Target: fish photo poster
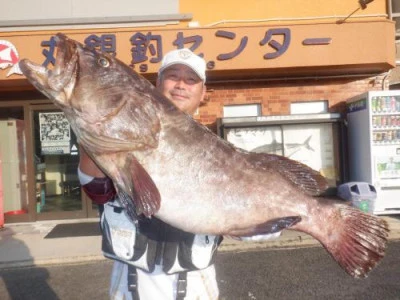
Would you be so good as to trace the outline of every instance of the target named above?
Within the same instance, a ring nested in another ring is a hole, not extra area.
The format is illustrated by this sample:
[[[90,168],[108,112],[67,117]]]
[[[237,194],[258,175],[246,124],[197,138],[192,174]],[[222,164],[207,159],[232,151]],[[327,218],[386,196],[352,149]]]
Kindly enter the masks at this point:
[[[335,169],[335,151],[334,146],[332,124],[304,124],[300,126],[290,125],[283,126],[284,143],[286,150],[286,156],[307,165],[320,173],[333,183],[336,183],[336,178],[339,174]]]
[[[236,146],[242,149],[258,153],[264,153],[282,155],[307,165],[313,169],[322,173],[330,181],[334,184],[339,173],[335,168],[335,163],[332,124],[302,124],[301,126],[297,125],[264,126],[254,127],[232,128],[227,130],[227,140]]]
[[[61,154],[70,154],[70,148],[71,132],[70,125],[63,112],[50,112],[48,113],[40,113],[39,116],[40,136],[41,146],[41,151],[42,155]]]
[[[280,126],[262,126],[258,127],[246,127],[227,129],[227,140],[235,146],[248,151],[261,152],[280,155],[284,154],[283,152],[282,131]]]

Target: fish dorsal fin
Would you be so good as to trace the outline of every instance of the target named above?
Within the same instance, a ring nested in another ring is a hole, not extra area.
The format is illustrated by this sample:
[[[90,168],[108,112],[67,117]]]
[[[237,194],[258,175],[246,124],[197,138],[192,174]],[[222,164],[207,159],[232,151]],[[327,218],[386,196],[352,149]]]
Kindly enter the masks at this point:
[[[137,215],[144,214],[147,218],[153,215],[159,210],[160,206],[161,197],[157,187],[151,177],[143,167],[137,160],[133,155],[128,155],[125,166],[124,171],[123,179],[125,187],[130,191],[126,191],[132,198],[135,204],[136,213]]]
[[[251,153],[252,160],[261,167],[268,168],[272,168],[294,184],[306,193],[313,196],[318,196],[326,192],[329,186],[325,177],[324,177],[318,172],[306,165],[297,161],[279,155],[262,153]]]

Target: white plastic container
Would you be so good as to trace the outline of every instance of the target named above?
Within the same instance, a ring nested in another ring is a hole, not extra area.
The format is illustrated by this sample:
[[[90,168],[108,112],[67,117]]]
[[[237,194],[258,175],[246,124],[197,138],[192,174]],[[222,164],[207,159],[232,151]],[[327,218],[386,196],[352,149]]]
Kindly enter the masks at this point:
[[[359,208],[360,210],[364,212],[373,214],[375,209],[375,205],[377,196],[376,190],[374,186],[368,183],[364,182],[349,182],[343,184],[338,187],[338,196],[343,199],[351,202],[352,206]]]

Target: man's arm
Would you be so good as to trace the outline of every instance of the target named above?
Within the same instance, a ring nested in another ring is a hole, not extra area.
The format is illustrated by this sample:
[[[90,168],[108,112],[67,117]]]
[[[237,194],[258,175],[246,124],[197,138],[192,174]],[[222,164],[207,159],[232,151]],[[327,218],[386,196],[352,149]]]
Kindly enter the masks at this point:
[[[106,176],[102,171],[90,157],[82,146],[79,145],[79,155],[80,153],[79,167],[80,171],[87,175],[94,177],[101,178],[107,177]]]
[[[116,193],[113,183],[110,178],[108,178],[90,157],[86,152],[82,146],[79,146],[80,159],[79,164],[78,171],[79,179],[83,189],[90,199],[97,204],[103,204],[113,199]]]

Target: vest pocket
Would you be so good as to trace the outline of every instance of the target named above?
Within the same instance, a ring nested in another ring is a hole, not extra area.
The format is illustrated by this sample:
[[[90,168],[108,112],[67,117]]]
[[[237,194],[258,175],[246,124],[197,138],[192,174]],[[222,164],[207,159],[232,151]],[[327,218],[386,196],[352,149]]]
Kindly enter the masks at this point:
[[[113,254],[119,258],[123,260],[129,260],[133,258],[134,252],[134,247],[136,235],[136,226],[128,219],[126,215],[121,208],[117,204],[116,206],[116,201],[112,203],[108,203],[104,205],[104,211],[101,220],[101,225],[103,232],[103,239],[106,238],[107,240],[105,244],[111,247]],[[103,250],[110,251],[109,247]]]

